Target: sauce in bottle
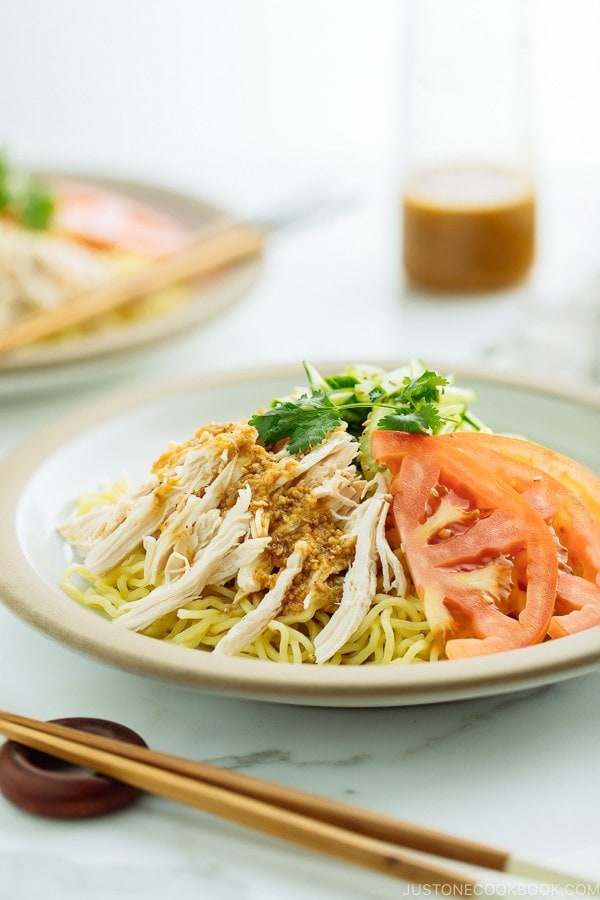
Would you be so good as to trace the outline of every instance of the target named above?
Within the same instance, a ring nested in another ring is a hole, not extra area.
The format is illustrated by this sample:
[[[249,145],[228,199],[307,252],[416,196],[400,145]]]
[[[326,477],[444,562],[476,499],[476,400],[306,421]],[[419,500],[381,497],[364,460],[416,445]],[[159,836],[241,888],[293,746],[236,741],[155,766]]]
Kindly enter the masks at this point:
[[[535,250],[535,201],[532,185],[523,174],[507,169],[482,166],[456,165],[423,171],[411,179],[405,190],[403,200],[403,245],[404,265],[410,281],[438,291],[472,291],[498,289],[512,285],[523,279],[533,263]]]

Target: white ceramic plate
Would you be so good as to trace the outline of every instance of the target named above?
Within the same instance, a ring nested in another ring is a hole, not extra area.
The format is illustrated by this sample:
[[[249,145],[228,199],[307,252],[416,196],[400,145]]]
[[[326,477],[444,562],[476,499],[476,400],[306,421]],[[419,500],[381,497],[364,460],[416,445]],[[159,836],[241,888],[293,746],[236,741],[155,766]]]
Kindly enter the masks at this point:
[[[258,259],[246,261],[214,276],[210,280],[191,288],[185,300],[170,310],[150,318],[121,324],[109,324],[78,338],[54,342],[34,344],[0,358],[0,394],[16,392],[20,389],[30,390],[41,389],[78,377],[84,370],[94,374],[102,360],[111,355],[129,356],[136,351],[194,328],[223,312],[247,293],[259,275],[261,264]],[[40,174],[47,179],[64,178],[81,183],[88,183],[127,196],[174,218],[192,229],[197,229],[223,216],[223,211],[199,198],[145,183],[96,175],[45,172]]]
[[[112,398],[72,414],[33,436],[0,467],[0,598],[19,616],[55,639],[122,668],[209,691],[259,699],[309,705],[352,706],[390,706],[445,701],[489,695],[536,686],[585,673],[600,665],[600,628],[539,646],[473,659],[407,666],[371,667],[316,667],[217,657],[203,651],[177,647],[122,629],[70,600],[57,586],[67,561],[67,549],[54,531],[76,495],[127,473],[132,481],[144,479],[151,463],[171,440],[185,440],[200,424],[248,416],[257,407],[305,382],[300,367],[229,374],[187,381]],[[503,380],[470,370],[456,372],[459,383],[473,387],[479,396],[475,411],[497,430],[523,433],[600,471],[600,444],[598,437],[600,394],[553,393],[529,382]]]

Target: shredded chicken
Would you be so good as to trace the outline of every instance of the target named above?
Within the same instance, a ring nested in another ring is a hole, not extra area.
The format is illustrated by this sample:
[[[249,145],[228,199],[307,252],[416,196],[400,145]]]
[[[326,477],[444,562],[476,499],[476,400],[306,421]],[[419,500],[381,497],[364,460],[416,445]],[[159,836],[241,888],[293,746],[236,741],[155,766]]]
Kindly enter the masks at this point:
[[[284,569],[278,573],[273,588],[264,595],[259,604],[254,610],[244,616],[225,636],[217,645],[214,652],[218,654],[229,655],[238,653],[254,640],[262,632],[281,610],[286,592],[289,588],[293,580],[302,570],[303,563],[309,549],[305,542],[298,542],[295,549],[286,562]]]
[[[56,306],[75,294],[93,286],[110,277],[111,272],[108,261],[92,250],[68,240],[42,233],[32,232],[8,222],[0,222],[0,327],[5,327],[31,312]]]
[[[58,529],[84,556],[86,566],[98,576],[108,572],[141,544],[145,552],[145,579],[155,587],[146,597],[125,604],[114,622],[125,628],[141,632],[165,615],[178,610],[210,588],[223,586],[233,593],[233,609],[248,597],[255,605],[218,643],[215,652],[222,655],[241,653],[278,616],[322,609],[333,615],[315,643],[318,664],[332,658],[362,622],[378,589],[399,595],[406,593],[406,578],[401,564],[388,543],[385,529],[390,500],[380,483],[364,481],[354,464],[359,445],[341,428],[312,451],[294,457],[285,450],[270,453],[257,443],[257,431],[245,422],[204,426],[188,441],[170,446],[153,465],[151,478],[114,504],[71,519]]]
[[[356,537],[356,547],[353,561],[344,580],[342,598],[339,606],[325,627],[317,636],[315,640],[316,661],[321,664],[331,658],[346,642],[361,623],[371,605],[377,589],[377,562],[378,558],[377,541],[379,524],[387,515],[389,505],[384,494],[377,494],[358,506],[353,518],[352,530]]]
[[[117,621],[122,625],[133,630],[142,630],[158,618],[182,606],[187,602],[199,596],[208,583],[214,582],[217,570],[229,553],[247,533],[249,525],[249,516],[248,509],[251,497],[250,491],[247,487],[240,490],[238,499],[233,507],[224,514],[214,535],[205,546],[200,548],[188,570],[179,578],[159,586],[145,598],[125,604]],[[262,546],[262,542],[258,542],[257,552]]]

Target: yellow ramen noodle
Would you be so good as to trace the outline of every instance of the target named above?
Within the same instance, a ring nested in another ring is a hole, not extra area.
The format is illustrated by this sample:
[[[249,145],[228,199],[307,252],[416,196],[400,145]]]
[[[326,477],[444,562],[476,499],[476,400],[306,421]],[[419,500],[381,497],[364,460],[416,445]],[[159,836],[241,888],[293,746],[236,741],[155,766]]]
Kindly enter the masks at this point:
[[[384,664],[399,664],[433,661],[439,658],[438,649],[433,645],[430,630],[424,616],[422,603],[414,597],[402,598],[378,594],[369,612],[358,629],[346,643],[327,663],[336,665]],[[159,619],[142,632],[148,636],[190,648],[212,649],[219,641],[254,605],[248,600],[233,604],[233,593],[221,587],[205,591],[203,596],[187,604],[182,608]],[[144,550],[139,548],[104,578],[94,577],[82,564],[73,564],[67,569],[61,586],[71,598],[114,619],[124,604],[147,596],[153,587],[144,578]],[[314,663],[314,639],[331,618],[327,612],[320,611],[302,616],[284,616],[274,619],[263,633],[239,655],[246,657],[277,662],[300,663]]]
[[[400,597],[377,593],[367,614],[349,639],[327,660],[327,664],[340,665],[402,664],[437,660],[441,654],[438,643],[434,644],[421,601],[410,595]],[[260,598],[255,594],[236,602],[233,591],[226,586],[208,585],[197,598],[158,618],[140,632],[150,637],[194,649],[211,650],[239,622],[258,605]],[[161,575],[154,584],[148,581],[145,572],[145,549],[140,546],[105,576],[96,576],[82,564],[72,564],[65,572],[61,586],[71,598],[113,620],[121,614],[125,605],[143,599],[162,583]],[[326,626],[333,614],[321,609],[304,609],[294,614],[282,614],[274,618],[259,635],[238,653],[243,657],[287,663],[315,663],[315,638]],[[124,477],[96,492],[88,492],[79,496],[78,513],[84,514],[100,507],[115,504],[128,487]]]

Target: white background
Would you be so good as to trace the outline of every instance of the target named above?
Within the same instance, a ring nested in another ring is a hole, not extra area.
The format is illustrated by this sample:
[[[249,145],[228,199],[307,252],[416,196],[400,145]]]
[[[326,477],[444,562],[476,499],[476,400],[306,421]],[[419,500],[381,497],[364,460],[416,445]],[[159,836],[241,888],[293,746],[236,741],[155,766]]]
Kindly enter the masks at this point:
[[[221,201],[252,203],[271,192],[316,178],[343,178],[345,183],[376,185],[394,198],[401,165],[401,114],[404,85],[403,45],[409,0],[166,0],[2,0],[0,42],[0,139],[16,158],[90,168],[108,168],[189,186]],[[532,0],[531,39],[534,80],[533,119],[542,215],[542,253],[554,274],[571,276],[578,263],[591,264],[598,250],[597,209],[600,203],[600,4],[592,0]]]

